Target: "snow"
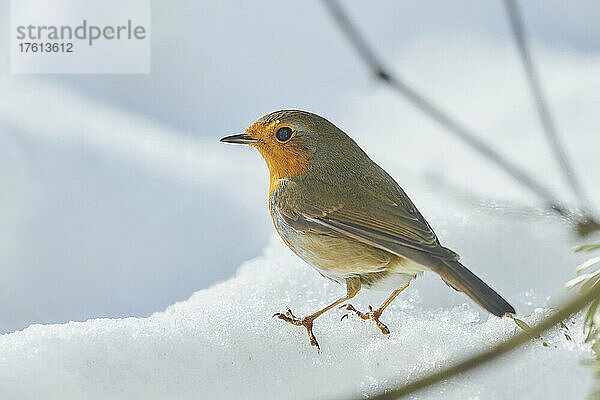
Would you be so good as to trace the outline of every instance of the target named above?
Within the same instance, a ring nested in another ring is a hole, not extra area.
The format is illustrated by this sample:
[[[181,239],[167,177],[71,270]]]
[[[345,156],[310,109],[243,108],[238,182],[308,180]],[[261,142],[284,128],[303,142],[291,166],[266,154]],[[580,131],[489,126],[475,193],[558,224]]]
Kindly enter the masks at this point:
[[[342,294],[342,287],[326,280],[291,253],[276,237],[262,255],[243,264],[233,277],[147,318],[100,319],[56,325],[33,325],[24,330],[0,337],[0,392],[21,399],[113,399],[282,398],[338,398],[351,395],[364,396],[395,384],[403,383],[485,348],[520,331],[512,321],[485,315],[464,296],[451,290],[430,274],[411,285],[382,316],[392,333],[384,337],[372,323],[353,316],[340,322],[343,310],[332,310],[316,320],[314,330],[321,346],[321,352],[310,346],[304,330],[270,317],[290,307],[298,315],[304,315],[319,308]],[[591,376],[582,361],[591,356],[588,346],[583,344],[581,322],[577,319],[568,323],[571,340],[567,339],[563,330],[555,329],[476,373],[463,375],[414,398],[474,399],[535,398],[583,398],[590,385]],[[518,281],[532,282],[539,271],[525,272],[515,280],[505,271],[498,273],[484,268],[497,262],[496,254],[475,269],[512,301],[525,322],[535,323],[550,311],[527,305],[539,303],[534,290],[523,291]],[[528,228],[515,223],[511,233],[528,241],[561,243],[563,227],[549,222]],[[466,230],[489,216],[476,214],[453,222],[452,232],[462,232],[466,242],[482,234],[483,228]],[[548,266],[543,274],[553,275],[553,268],[565,268],[562,246],[549,247],[541,262]],[[363,291],[352,302],[359,310],[383,300],[384,294]],[[522,255],[507,253],[501,259],[513,273]],[[486,228],[487,243],[500,239],[507,231]],[[488,245],[479,242],[482,252],[488,254]]]
[[[250,152],[242,152],[218,142],[218,137],[200,140],[185,132],[177,131],[146,117],[128,113],[84,95],[44,81],[19,77],[0,77],[0,83],[6,96],[0,96],[0,187],[0,219],[4,221],[0,230],[0,298],[4,306],[0,313],[0,333],[7,333],[37,323],[53,323],[104,317],[147,316],[217,281],[231,276],[241,262],[259,254],[269,238],[271,227],[266,207],[261,207],[266,187],[264,162]],[[235,183],[247,201],[243,202],[232,194],[230,182],[240,177],[239,164],[255,165],[255,173]],[[232,252],[223,237],[242,237],[252,228],[252,233]],[[36,109],[36,118],[30,118],[30,109]]]

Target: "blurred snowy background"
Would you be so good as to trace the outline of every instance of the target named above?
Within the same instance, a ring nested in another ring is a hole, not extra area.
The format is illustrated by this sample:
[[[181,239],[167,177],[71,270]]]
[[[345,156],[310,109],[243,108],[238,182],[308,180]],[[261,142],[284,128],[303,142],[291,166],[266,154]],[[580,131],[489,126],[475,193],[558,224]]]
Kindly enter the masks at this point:
[[[0,164],[2,225],[0,332],[10,332],[36,322],[60,322],[98,317],[145,316],[233,274],[239,263],[260,253],[272,231],[265,204],[266,170],[261,159],[249,149],[232,148],[216,143],[221,136],[241,130],[262,115],[276,109],[296,107],[317,112],[341,126],[396,177],[428,216],[427,204],[446,203],[452,216],[461,206],[434,185],[411,186],[410,181],[423,182],[427,173],[444,174],[445,179],[479,196],[502,200],[526,196],[526,192],[370,77],[319,2],[157,2],[152,3],[152,73],[148,75],[10,75],[7,49],[1,52]],[[568,196],[539,127],[501,1],[469,2],[380,2],[376,5],[348,2],[348,11],[395,71],[518,162]],[[588,190],[599,187],[590,166],[600,141],[598,118],[599,94],[600,8],[596,2],[531,1],[522,7],[534,54],[562,137],[579,173],[589,172],[583,183]],[[8,35],[8,1],[3,1],[1,28]],[[437,219],[432,221],[442,239],[448,240]],[[450,243],[461,251],[464,243]]]
[[[58,323],[104,317],[147,316],[235,274],[240,263],[262,254],[273,232],[266,204],[267,176],[265,164],[254,150],[217,143],[220,137],[241,131],[262,115],[280,108],[299,108],[322,114],[347,132],[404,187],[446,245],[461,253],[463,261],[510,300],[521,315],[529,315],[534,308],[556,303],[581,256],[573,255],[570,248],[580,242],[567,224],[552,215],[508,214],[491,201],[512,201],[536,207],[538,200],[371,77],[319,2],[199,2],[191,1],[152,1],[152,73],[148,75],[9,75],[7,0],[0,3],[0,161],[0,332],[12,332],[36,323]],[[346,9],[393,70],[522,166],[569,201],[573,199],[561,177],[540,127],[501,1],[407,2],[385,1],[374,3],[347,1]],[[520,4],[532,50],[549,103],[567,151],[591,199],[599,206],[600,132],[600,5],[592,0],[569,2],[538,0]],[[265,316],[292,306],[302,315],[341,292],[306,266],[309,291],[299,292],[290,276],[290,293],[283,283],[272,289],[266,277],[257,272],[257,286],[270,300]],[[421,312],[462,307],[467,298],[448,289],[436,276],[427,276],[414,283],[401,301],[417,298]],[[274,337],[289,340],[292,330],[271,323]],[[476,308],[469,306],[457,319],[468,324]],[[367,294],[357,304],[381,301],[382,295]],[[296,331],[294,345],[305,346],[305,338]],[[250,279],[236,289],[254,290]],[[211,302],[189,303],[193,310]]]

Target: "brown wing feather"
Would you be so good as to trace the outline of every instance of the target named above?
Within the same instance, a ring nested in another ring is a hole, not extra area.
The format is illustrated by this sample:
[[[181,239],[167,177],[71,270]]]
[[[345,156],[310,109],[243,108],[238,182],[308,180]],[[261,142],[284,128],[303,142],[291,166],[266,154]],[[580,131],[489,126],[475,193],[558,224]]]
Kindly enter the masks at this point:
[[[302,231],[311,231],[316,233],[341,235],[391,252],[401,256],[408,256],[407,248],[439,258],[450,260],[458,260],[458,255],[440,244],[433,231],[418,211],[410,213],[398,206],[393,205],[379,205],[376,210],[369,210],[368,214],[362,210],[341,204],[331,207],[326,210],[320,210],[313,207],[300,205],[296,202],[293,206],[287,204],[279,210],[286,222],[296,229]]]
[[[398,214],[391,212],[386,217],[375,215],[365,215],[355,211],[343,209],[339,211],[318,219],[323,223],[338,231],[369,242],[394,253],[407,256],[404,250],[406,247],[444,259],[459,259],[455,253],[441,246],[435,234],[428,226],[417,220],[406,218]]]

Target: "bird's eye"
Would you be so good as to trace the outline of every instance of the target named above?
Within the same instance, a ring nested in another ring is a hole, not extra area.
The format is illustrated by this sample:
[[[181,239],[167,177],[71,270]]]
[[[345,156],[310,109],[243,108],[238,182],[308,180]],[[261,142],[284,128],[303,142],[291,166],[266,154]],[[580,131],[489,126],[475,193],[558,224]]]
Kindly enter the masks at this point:
[[[283,143],[288,141],[292,136],[293,132],[291,128],[289,127],[282,127],[277,130],[275,136],[278,141]]]

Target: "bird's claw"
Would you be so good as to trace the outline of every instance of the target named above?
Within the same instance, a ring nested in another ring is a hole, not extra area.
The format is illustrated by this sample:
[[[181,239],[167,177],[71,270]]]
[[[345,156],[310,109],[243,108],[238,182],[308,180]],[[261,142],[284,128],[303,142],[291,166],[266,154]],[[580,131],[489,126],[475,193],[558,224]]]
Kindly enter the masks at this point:
[[[363,319],[370,319],[370,317],[368,314],[372,312],[373,312],[372,308],[373,307],[369,306],[369,313],[366,313],[366,314],[359,311],[353,306],[350,304],[345,304],[340,307],[342,309],[346,308],[345,309],[347,310],[354,313]],[[343,317],[347,317],[350,313],[346,313]]]
[[[280,319],[284,320],[295,325],[301,325],[301,320],[294,315],[291,310],[289,307],[285,313],[275,313],[272,317],[272,318],[276,317]]]
[[[295,316],[289,308],[285,313],[277,313],[272,316],[276,317],[289,323],[296,326],[303,326],[306,328],[309,338],[311,346],[315,346],[320,352],[320,347],[312,330],[313,326],[314,317],[310,316],[301,319]]]
[[[353,306],[350,304],[345,304],[339,308],[344,308],[349,311],[356,314],[356,315],[365,320],[370,319],[374,321],[376,325],[381,331],[384,334],[389,334],[390,332],[388,328],[384,323],[379,320],[380,314],[381,316],[382,311],[378,310],[373,310],[372,306],[368,306],[369,311],[367,313],[363,313],[359,311]],[[341,319],[347,318],[350,313],[346,313]]]

